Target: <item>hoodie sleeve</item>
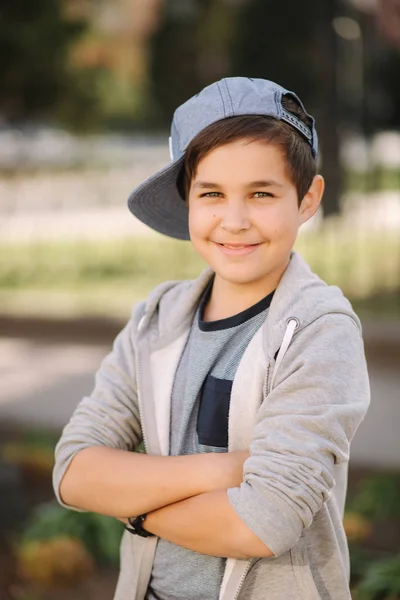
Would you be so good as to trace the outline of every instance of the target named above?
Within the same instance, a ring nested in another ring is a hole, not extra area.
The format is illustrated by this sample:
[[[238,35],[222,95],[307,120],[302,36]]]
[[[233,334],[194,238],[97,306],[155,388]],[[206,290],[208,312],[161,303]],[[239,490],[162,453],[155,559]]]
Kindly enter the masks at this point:
[[[55,450],[55,466],[53,472],[53,484],[56,496],[60,504],[69,508],[74,508],[63,504],[59,491],[61,482],[74,456],[82,449],[93,446],[105,446],[127,450],[134,450],[141,440],[141,430],[137,394],[135,365],[133,344],[136,328],[136,319],[132,318],[116,338],[111,352],[103,361],[95,377],[95,386],[91,395],[82,399],[64,430]]]
[[[287,352],[277,373],[275,386],[260,407],[250,449],[250,458],[244,463],[244,478],[240,488],[228,489],[228,497],[234,509],[242,520],[266,545],[277,557],[295,545],[304,529],[310,526],[314,516],[328,499],[334,484],[334,466],[348,461],[350,443],[368,408],[370,396],[368,376],[361,333],[353,320],[348,316],[341,314],[327,314],[297,333]]]

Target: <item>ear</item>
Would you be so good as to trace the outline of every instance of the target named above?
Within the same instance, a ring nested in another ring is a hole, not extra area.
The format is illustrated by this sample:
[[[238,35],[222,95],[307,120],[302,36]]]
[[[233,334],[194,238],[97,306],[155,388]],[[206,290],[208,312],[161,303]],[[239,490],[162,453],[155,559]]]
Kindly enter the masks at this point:
[[[316,175],[314,178],[308,191],[305,195],[301,203],[299,208],[300,224],[302,224],[309,220],[316,212],[321,202],[325,186],[324,178],[320,175]]]

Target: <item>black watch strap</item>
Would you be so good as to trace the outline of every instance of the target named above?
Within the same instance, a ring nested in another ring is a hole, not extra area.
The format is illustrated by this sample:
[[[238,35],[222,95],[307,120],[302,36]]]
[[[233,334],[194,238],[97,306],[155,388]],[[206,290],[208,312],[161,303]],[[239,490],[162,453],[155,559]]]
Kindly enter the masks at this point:
[[[132,517],[128,518],[129,525],[124,526],[130,533],[138,535],[145,538],[150,537],[154,535],[144,529],[143,524],[146,518],[147,514],[143,514],[136,517]]]

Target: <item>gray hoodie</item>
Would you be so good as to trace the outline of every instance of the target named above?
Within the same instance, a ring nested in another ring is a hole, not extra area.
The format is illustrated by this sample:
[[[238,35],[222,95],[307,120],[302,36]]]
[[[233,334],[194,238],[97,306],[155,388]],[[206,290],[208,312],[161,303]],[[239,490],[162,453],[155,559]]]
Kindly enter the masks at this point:
[[[369,406],[369,385],[359,320],[339,289],[326,284],[313,274],[298,254],[293,251],[289,265],[276,290],[267,319],[246,349],[233,382],[229,416],[229,451],[250,449],[250,458],[245,462],[242,486],[228,490],[229,501],[247,526],[254,529],[254,506],[259,506],[266,536],[264,541],[274,554],[273,558],[246,560],[227,559],[219,600],[350,600],[348,550],[342,522],[346,492],[350,443]],[[170,401],[175,372],[186,342],[195,310],[212,273],[208,269],[195,281],[165,283],[155,289],[146,300],[133,310],[132,317],[115,341],[112,352],[105,358],[97,374],[93,394],[81,401],[57,445],[54,486],[58,501],[60,483],[73,457],[84,448],[97,444],[133,451],[143,437],[148,454],[165,455],[169,454]],[[157,538],[140,538],[125,531],[121,545],[121,571],[114,600],[144,600],[151,573]],[[242,509],[246,504],[253,507],[248,513]]]

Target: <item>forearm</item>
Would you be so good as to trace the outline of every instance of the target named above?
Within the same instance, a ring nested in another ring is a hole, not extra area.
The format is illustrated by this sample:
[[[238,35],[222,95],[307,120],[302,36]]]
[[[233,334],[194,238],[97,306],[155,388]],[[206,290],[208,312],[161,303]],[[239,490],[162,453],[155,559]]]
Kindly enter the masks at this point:
[[[191,496],[212,490],[224,485],[224,479],[221,480],[221,461],[216,460],[216,456],[203,454],[171,457],[152,456],[99,446],[84,449],[75,456],[65,474],[60,485],[60,495],[65,504],[86,510],[117,517],[125,517],[148,512]]]
[[[226,490],[219,490],[189,498],[172,505],[166,506],[147,515],[145,522],[145,529],[154,534],[175,544],[206,555],[243,559],[255,557],[270,557],[274,555],[265,544],[246,526],[233,509],[227,497]]]

